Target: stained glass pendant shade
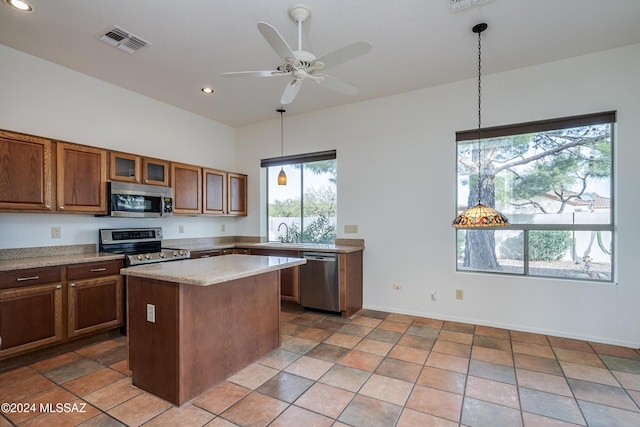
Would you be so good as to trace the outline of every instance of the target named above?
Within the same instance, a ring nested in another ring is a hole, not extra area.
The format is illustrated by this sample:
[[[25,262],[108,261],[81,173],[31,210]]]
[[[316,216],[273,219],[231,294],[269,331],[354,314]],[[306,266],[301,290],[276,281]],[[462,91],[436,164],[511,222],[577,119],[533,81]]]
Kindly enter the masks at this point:
[[[478,159],[478,203],[474,206],[457,215],[452,224],[454,228],[474,228],[489,227],[506,226],[510,225],[508,218],[496,210],[481,203],[481,157],[479,152]],[[478,34],[478,145],[480,144],[481,136],[481,33],[488,28],[486,23],[482,23],[474,26],[472,31]]]

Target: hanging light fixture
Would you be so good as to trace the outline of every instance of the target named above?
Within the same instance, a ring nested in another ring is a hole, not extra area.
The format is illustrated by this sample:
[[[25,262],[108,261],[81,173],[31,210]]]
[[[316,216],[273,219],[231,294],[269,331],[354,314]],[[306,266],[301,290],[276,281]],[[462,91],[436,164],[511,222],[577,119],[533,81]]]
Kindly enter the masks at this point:
[[[285,171],[284,173],[283,165],[281,165],[281,170],[278,175],[277,182],[278,180],[278,185],[282,185],[283,186],[287,184],[287,177]],[[282,108],[275,110],[280,113],[281,117],[281,160],[283,157],[283,113],[287,111],[286,110]]]
[[[508,226],[510,221],[501,213],[490,207],[486,206],[481,203],[482,188],[481,181],[481,154],[480,145],[482,137],[481,128],[481,33],[488,28],[487,23],[481,23],[476,25],[472,29],[473,32],[478,34],[478,185],[477,191],[478,195],[478,203],[474,206],[457,215],[452,224],[454,228],[474,228],[485,227]]]

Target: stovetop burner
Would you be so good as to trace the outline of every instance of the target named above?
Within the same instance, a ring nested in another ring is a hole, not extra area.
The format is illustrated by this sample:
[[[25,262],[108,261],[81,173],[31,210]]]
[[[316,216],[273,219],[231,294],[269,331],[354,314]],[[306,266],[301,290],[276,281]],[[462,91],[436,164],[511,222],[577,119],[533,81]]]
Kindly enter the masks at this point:
[[[126,266],[130,266],[184,259],[191,257],[188,249],[162,248],[162,230],[159,226],[153,228],[102,229],[99,230],[99,248],[101,252],[124,254]]]

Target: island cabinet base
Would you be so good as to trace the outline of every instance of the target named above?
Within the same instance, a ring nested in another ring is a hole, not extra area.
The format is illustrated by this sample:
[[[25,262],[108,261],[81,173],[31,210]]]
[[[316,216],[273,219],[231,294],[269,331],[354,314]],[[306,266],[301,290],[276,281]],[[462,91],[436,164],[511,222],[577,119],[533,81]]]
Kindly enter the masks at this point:
[[[132,374],[132,384],[177,405],[182,405],[255,361],[279,346],[279,319],[280,313],[279,270],[208,286],[190,285],[129,276],[127,280],[129,363]],[[155,312],[155,322],[148,321],[152,305]]]

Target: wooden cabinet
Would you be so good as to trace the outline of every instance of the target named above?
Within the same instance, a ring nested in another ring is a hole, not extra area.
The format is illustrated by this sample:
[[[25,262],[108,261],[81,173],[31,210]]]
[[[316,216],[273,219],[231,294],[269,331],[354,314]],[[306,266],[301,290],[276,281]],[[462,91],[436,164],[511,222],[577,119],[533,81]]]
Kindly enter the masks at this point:
[[[289,268],[280,270],[280,291],[282,300],[299,303],[299,266]],[[299,258],[301,254],[297,251],[285,250],[258,249],[250,249],[250,255],[275,256],[280,257]]]
[[[174,214],[200,214],[202,210],[202,169],[199,167],[185,164],[171,163],[171,185],[174,194]]]
[[[118,152],[109,152],[109,179],[113,181],[118,181],[166,186],[169,186],[169,162],[162,160],[143,157],[133,154]]]
[[[61,271],[60,267],[49,267],[6,272],[0,273],[0,336],[2,340],[0,347],[0,358],[7,357],[59,342],[64,339],[63,330],[63,309]]]
[[[222,255],[238,254],[245,255],[249,254],[251,252],[247,249],[241,248],[228,248],[222,250]]]
[[[228,179],[228,215],[239,216],[247,216],[247,175],[229,172],[227,175]]]
[[[56,176],[57,211],[81,213],[106,213],[106,207],[107,151],[102,149],[60,142],[56,144],[57,161]]]
[[[91,333],[118,327],[123,324],[124,312],[123,277],[118,273],[122,267],[122,259],[96,262],[76,264],[68,266],[35,268],[0,272],[0,336],[2,340],[0,347],[0,359],[24,353]]]
[[[191,251],[190,254],[190,259],[206,258],[223,255],[222,250],[204,250],[202,251]]]
[[[202,209],[204,214],[217,215],[223,215],[227,213],[227,172],[207,168],[203,168],[202,173],[203,185],[203,202]]]
[[[88,263],[69,266],[67,270],[68,284],[67,290],[68,294],[68,336],[73,337],[106,329],[117,327],[123,324],[124,315],[123,278],[119,273],[122,263],[121,261],[106,261],[108,262]]]
[[[47,139],[0,130],[0,209],[8,209],[46,211],[52,210],[52,169],[51,164],[52,142]]]

